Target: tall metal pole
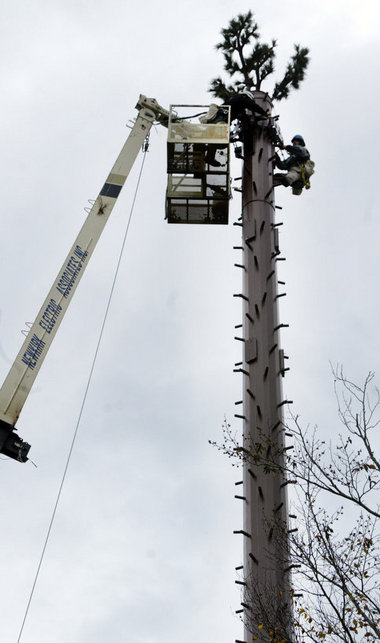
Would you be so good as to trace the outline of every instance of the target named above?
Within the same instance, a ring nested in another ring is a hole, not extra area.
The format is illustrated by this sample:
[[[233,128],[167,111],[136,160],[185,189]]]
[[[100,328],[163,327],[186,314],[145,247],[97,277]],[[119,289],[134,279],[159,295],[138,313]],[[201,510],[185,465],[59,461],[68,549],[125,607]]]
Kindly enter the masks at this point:
[[[278,232],[274,217],[275,207],[272,175],[274,148],[266,127],[259,124],[253,129],[253,155],[245,144],[245,152],[242,191],[242,221],[244,268],[243,307],[243,328],[244,350],[242,371],[244,389],[242,418],[244,423],[243,446],[250,454],[244,463],[243,484],[244,516],[243,536],[244,540],[244,563],[242,573],[244,589],[243,605],[246,643],[276,641],[276,633],[291,640],[291,596],[287,555],[287,541],[288,517],[286,483],[282,469],[284,450],[283,404],[281,380],[284,373],[283,353],[280,348],[279,337],[278,300],[282,293],[278,292],[277,263],[279,259]],[[266,109],[271,109],[272,105],[266,93],[256,91],[255,101]]]

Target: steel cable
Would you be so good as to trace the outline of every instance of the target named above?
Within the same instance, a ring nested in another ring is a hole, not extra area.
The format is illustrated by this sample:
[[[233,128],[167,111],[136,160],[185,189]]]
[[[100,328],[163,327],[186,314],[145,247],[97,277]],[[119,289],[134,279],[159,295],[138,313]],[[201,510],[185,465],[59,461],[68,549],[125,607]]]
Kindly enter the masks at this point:
[[[20,643],[25,624],[30,608],[39,575],[56,514],[70,462],[77,436],[84,408],[93,374],[101,342],[113,295],[123,254],[130,225],[140,183],[146,156],[148,149],[148,140],[146,140],[143,147],[143,157],[139,173],[136,187],[126,228],[124,235],[114,276],[106,306],[100,331],[84,394],[72,440],[58,492],[49,525],[34,579],[26,608],[17,640],[17,643]]]

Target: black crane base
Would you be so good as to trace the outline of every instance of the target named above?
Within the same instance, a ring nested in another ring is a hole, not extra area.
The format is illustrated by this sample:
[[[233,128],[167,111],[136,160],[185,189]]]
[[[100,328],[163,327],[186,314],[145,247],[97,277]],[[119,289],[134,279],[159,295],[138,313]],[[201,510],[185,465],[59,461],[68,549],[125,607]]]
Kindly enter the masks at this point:
[[[20,462],[26,462],[28,459],[28,453],[30,449],[30,445],[19,437],[15,430],[14,426],[5,422],[0,419],[0,453],[5,455]]]

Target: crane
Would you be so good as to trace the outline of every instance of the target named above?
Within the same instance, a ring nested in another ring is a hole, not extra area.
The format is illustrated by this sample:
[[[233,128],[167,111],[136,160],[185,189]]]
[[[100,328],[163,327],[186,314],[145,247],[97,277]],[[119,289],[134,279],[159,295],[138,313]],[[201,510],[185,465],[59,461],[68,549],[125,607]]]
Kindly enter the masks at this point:
[[[163,109],[155,99],[140,95],[136,107],[139,111],[130,133],[69,252],[32,325],[0,389],[0,452],[20,462],[27,462],[30,445],[19,436],[15,427],[21,411],[87,265],[137,156],[153,124],[157,122],[168,128],[168,185],[166,197],[166,218],[169,223],[203,223],[228,224],[228,201],[230,197],[229,168],[229,108],[227,108],[228,117],[226,123],[206,124],[195,122],[188,110],[203,106],[172,105],[169,110]]]

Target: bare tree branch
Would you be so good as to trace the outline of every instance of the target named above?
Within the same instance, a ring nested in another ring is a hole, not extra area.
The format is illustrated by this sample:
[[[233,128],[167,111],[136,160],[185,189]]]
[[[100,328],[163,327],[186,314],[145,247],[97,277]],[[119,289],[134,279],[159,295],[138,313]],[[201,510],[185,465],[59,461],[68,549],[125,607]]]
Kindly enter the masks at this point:
[[[294,592],[295,632],[291,642],[309,643],[324,640],[346,643],[380,642],[380,512],[377,492],[380,488],[380,460],[375,448],[376,430],[380,423],[380,393],[373,383],[374,373],[369,373],[361,386],[347,379],[342,368],[336,367],[333,371],[335,393],[342,432],[330,431],[336,438],[328,444],[319,438],[317,429],[302,429],[298,416],[291,416],[291,420],[283,429],[286,435],[294,439],[294,449],[285,448],[286,455],[285,462],[269,439],[258,431],[256,442],[241,444],[226,420],[223,429],[223,444],[213,444],[229,457],[234,465],[244,463],[262,467],[268,475],[283,473],[287,478],[285,484],[296,483],[297,500],[296,507],[297,518],[292,514],[294,523],[289,530],[278,528],[273,532],[284,552],[284,559],[291,562]],[[246,603],[255,606],[251,626],[260,621],[269,641],[281,640],[288,642],[285,616],[273,614],[263,596],[252,595]],[[329,513],[324,507],[329,499],[339,501],[340,505]],[[252,583],[246,583],[253,595]]]

